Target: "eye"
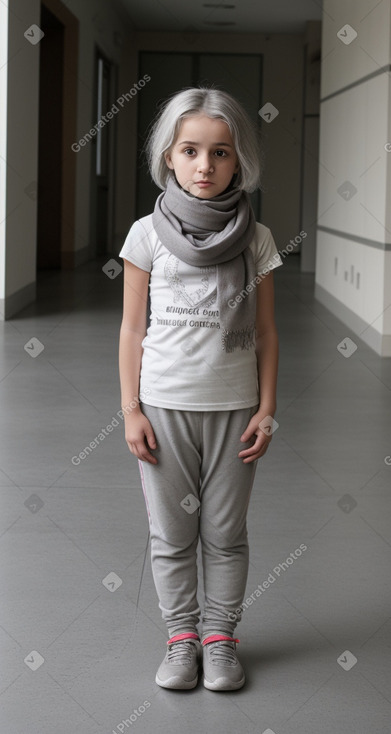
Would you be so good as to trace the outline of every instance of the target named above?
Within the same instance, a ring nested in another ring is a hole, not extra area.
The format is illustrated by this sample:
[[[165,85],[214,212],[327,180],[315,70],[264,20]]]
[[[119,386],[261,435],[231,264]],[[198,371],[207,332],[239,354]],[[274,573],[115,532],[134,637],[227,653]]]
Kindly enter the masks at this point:
[[[192,148],[185,148],[183,152],[187,155],[191,156],[196,151]]]
[[[219,150],[221,149],[217,150],[216,149],[215,153],[217,157],[225,157],[227,156],[227,152],[224,150]]]

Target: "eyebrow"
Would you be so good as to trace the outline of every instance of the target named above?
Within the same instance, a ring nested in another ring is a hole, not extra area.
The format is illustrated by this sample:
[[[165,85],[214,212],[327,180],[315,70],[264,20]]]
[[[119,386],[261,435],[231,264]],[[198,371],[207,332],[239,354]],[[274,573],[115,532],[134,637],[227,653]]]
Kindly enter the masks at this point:
[[[199,143],[197,142],[191,141],[185,140],[187,141],[182,141],[177,144],[180,145],[185,144],[190,145],[199,145]],[[223,147],[221,146],[228,147],[233,147],[229,144],[224,142],[217,142],[212,144],[214,146],[218,146]]]

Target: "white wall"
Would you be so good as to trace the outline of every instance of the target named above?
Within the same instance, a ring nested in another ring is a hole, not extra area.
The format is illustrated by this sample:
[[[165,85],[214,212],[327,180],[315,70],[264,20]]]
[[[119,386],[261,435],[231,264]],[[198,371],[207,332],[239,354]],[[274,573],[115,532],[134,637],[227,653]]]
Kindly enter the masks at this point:
[[[39,0],[14,0],[8,23],[8,49],[6,70],[8,91],[7,96],[6,210],[4,271],[2,282],[2,305],[8,297],[5,318],[12,311],[15,304],[14,294],[18,292],[18,302],[27,303],[35,298],[35,274],[36,202],[32,189],[37,179],[38,101],[39,53],[39,45],[32,45],[23,35],[33,22],[39,24]],[[5,310],[4,304],[1,310]]]
[[[2,304],[4,299],[5,285],[5,266],[6,244],[6,169],[7,147],[7,89],[8,75],[7,70],[8,48],[8,0],[0,4],[0,303]],[[0,309],[0,319],[5,319],[2,306]]]
[[[391,141],[389,64],[391,60],[391,1],[385,0],[369,9],[367,0],[324,0],[323,12],[318,214],[315,296],[380,355],[391,356],[391,282],[385,278],[391,267],[390,171],[391,155],[384,146]],[[358,35],[351,43],[344,44],[336,34],[348,23]],[[341,196],[337,189],[348,180],[358,191],[350,198]]]

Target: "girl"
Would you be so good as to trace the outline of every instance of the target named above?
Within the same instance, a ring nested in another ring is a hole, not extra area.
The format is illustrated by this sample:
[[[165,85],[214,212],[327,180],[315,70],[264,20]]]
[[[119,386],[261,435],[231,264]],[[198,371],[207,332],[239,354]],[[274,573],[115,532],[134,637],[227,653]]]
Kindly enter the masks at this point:
[[[247,193],[260,185],[260,153],[256,131],[241,105],[225,92],[201,87],[182,90],[169,100],[153,126],[146,145],[152,178],[162,190],[153,213],[133,223],[120,254],[124,259],[124,305],[120,335],[119,364],[126,443],[138,461],[150,526],[152,570],[162,616],[168,627],[168,649],[156,675],[156,683],[164,688],[189,689],[196,687],[202,656],[205,687],[211,690],[234,690],[242,687],[246,677],[236,654],[235,626],[240,619],[249,563],[246,515],[258,460],[268,448],[276,405],[278,339],[274,318],[273,268],[282,264],[269,228],[255,221]],[[201,541],[205,597],[201,636],[197,630],[201,612],[197,598],[197,543]],[[146,328],[148,285],[151,302],[150,325]]]

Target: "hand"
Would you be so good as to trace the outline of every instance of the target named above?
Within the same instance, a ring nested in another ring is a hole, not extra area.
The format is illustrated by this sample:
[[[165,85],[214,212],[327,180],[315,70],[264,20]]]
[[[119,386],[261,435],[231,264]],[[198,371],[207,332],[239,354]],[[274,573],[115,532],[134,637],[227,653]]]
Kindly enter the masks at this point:
[[[256,460],[265,454],[272,439],[272,434],[269,436],[265,434],[263,430],[259,428],[259,423],[267,416],[272,415],[272,413],[264,409],[260,409],[252,417],[246,429],[240,439],[243,442],[249,441],[252,436],[256,436],[256,440],[252,446],[239,452],[238,457],[243,459],[243,463],[249,463]]]
[[[144,414],[138,409],[124,415],[125,425],[125,439],[131,452],[142,461],[146,461],[152,464],[158,464],[157,459],[152,455],[148,449],[156,449],[157,445],[155,436],[150,422]]]

